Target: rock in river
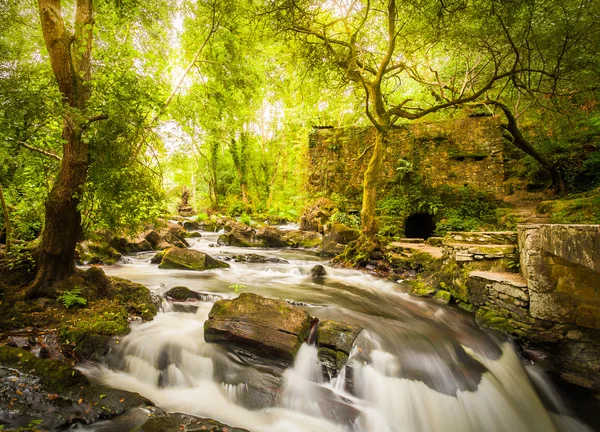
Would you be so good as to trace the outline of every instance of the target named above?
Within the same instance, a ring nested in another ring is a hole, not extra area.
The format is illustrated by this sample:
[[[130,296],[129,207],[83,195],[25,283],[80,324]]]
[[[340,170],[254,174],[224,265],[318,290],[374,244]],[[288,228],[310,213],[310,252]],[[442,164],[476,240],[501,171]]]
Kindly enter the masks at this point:
[[[203,270],[219,268],[226,268],[230,266],[228,264],[213,258],[207,254],[196,250],[173,247],[166,252],[158,268],[165,269],[196,270]]]
[[[204,326],[205,334],[205,340],[210,343],[219,343],[236,352],[239,356],[252,363],[266,363],[286,367],[291,366],[301,345],[309,335],[313,319],[304,309],[291,305],[284,301],[265,298],[251,293],[245,293],[232,300],[220,300],[215,303]]]
[[[319,361],[331,371],[335,373],[341,369],[348,359],[352,347],[362,328],[358,326],[347,323],[330,320],[323,320],[319,325],[317,332],[317,342]]]

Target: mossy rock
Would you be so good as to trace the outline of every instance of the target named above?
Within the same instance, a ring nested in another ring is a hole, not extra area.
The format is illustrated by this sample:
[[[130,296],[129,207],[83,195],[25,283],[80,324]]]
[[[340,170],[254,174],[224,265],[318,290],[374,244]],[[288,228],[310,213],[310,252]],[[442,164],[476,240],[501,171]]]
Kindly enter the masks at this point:
[[[331,320],[325,320],[320,322],[317,331],[316,342],[318,349],[318,357],[322,364],[335,374],[341,370],[346,363],[354,342],[362,330],[362,327],[348,323]]]
[[[110,419],[132,408],[153,405],[150,401],[137,394],[93,384],[78,370],[64,363],[49,359],[41,359],[24,350],[0,345],[0,363],[2,367],[13,369],[19,372],[19,386],[3,386],[3,398],[0,398],[0,410],[5,411],[9,409],[14,417],[41,419],[43,429],[47,427],[53,430],[63,430],[70,429],[70,425],[81,422],[92,423],[101,419]]]
[[[420,280],[407,281],[411,287],[409,294],[418,297],[433,297],[437,292],[436,288],[425,282]]]
[[[233,300],[219,300],[213,306],[209,314],[209,319],[204,323],[205,340],[210,343],[219,343],[233,350],[243,357],[252,362],[256,362],[256,356],[278,366],[288,367],[293,361],[301,345],[309,335],[312,322],[312,317],[302,308],[290,305],[286,301],[265,298],[252,293],[245,293]]]
[[[433,299],[437,302],[441,304],[446,304],[446,305],[450,303],[452,296],[450,292],[443,290],[439,290],[434,294]]]
[[[361,234],[360,230],[349,227],[343,224],[338,222],[334,222],[331,227],[330,231],[327,235],[330,239],[337,243],[346,245],[358,239]]]
[[[177,286],[170,289],[166,292],[166,295],[174,300],[179,301],[184,301],[192,299],[199,300],[200,298],[200,294],[186,287],[182,286]]]
[[[123,255],[119,252],[106,241],[100,240],[87,240],[77,245],[77,251],[79,255],[79,259],[82,263],[91,264],[99,264],[114,265]]]
[[[228,426],[215,420],[202,418],[180,413],[165,413],[150,418],[146,423],[139,427],[138,432],[195,432],[199,431],[214,432],[249,432],[245,429]]]
[[[284,238],[287,244],[292,247],[296,247],[305,248],[309,249],[319,247],[322,242],[322,237],[319,233],[311,231],[289,230],[291,231],[286,232]]]
[[[273,227],[266,226],[268,227],[259,228],[256,232],[254,238],[254,245],[261,247],[286,247],[290,244],[284,239],[285,233],[283,230]]]
[[[166,252],[165,250],[158,252],[151,258],[150,263],[153,264],[160,264]]]
[[[198,271],[221,268],[228,268],[229,264],[217,260],[202,252],[190,249],[184,249],[176,247],[173,247],[165,253],[159,266],[160,269],[194,270]]]
[[[41,383],[48,391],[56,393],[64,393],[77,389],[81,386],[89,385],[88,379],[79,371],[59,361],[47,359],[41,359],[27,351],[17,348],[6,346],[0,346],[0,364],[4,366],[37,376]]]

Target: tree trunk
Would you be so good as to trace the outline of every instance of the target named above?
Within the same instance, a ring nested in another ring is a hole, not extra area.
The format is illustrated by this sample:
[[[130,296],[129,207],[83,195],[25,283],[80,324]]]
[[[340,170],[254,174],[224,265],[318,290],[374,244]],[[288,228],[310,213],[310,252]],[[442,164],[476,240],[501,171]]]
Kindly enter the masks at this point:
[[[89,146],[82,136],[84,121],[80,114],[90,96],[91,89],[88,84],[91,78],[91,59],[93,15],[93,7],[92,0],[76,0],[75,35],[68,34],[63,18],[60,0],[39,0],[39,8],[42,30],[54,74],[66,108],[63,124],[63,156],[60,171],[47,199],[44,230],[43,230],[36,277],[27,293],[30,298],[56,295],[52,286],[75,273],[74,254],[77,242],[81,237],[81,216],[78,206],[87,174]]]
[[[362,219],[362,234],[368,238],[373,238],[377,232],[377,226],[375,216],[375,211],[376,207],[378,179],[381,167],[383,156],[383,147],[387,138],[387,131],[382,131],[378,129],[376,133],[376,140],[373,149],[373,153],[364,174],[363,187],[363,199],[361,215]]]
[[[12,236],[10,220],[8,211],[8,207],[5,200],[2,187],[0,184],[0,203],[2,206],[4,220],[4,224],[6,233],[6,251],[7,255],[10,251],[11,245],[11,236]]]
[[[485,101],[488,103],[498,106],[503,112],[508,122],[506,129],[512,136],[514,145],[532,157],[548,170],[551,175],[553,185],[560,194],[563,195],[567,192],[564,179],[554,164],[535,148],[524,136],[519,128],[515,117],[510,109],[502,103],[497,101]]]

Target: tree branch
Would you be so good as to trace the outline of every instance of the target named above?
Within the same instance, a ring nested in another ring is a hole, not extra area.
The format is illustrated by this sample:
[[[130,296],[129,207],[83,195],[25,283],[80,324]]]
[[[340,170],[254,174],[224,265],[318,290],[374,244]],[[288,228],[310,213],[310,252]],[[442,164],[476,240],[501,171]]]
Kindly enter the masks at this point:
[[[39,153],[51,158],[52,158],[60,162],[62,161],[62,158],[58,155],[52,152],[41,149],[27,144],[21,141],[18,141],[18,144],[23,147],[31,151]]]

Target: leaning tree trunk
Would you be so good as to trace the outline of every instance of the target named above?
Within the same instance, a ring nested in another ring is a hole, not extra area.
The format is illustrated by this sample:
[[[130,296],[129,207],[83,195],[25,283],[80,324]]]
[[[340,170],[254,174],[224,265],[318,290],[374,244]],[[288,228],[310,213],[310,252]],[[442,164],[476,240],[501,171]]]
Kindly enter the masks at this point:
[[[373,149],[373,153],[364,174],[363,185],[363,199],[361,215],[362,221],[362,234],[368,238],[373,238],[377,232],[377,225],[375,217],[377,194],[378,179],[381,168],[383,156],[383,149],[387,136],[386,132],[378,129],[376,133],[376,139]]]
[[[564,195],[567,191],[566,184],[563,177],[555,165],[533,146],[525,137],[518,126],[516,119],[509,107],[498,101],[485,101],[488,103],[498,106],[503,112],[508,122],[505,128],[510,134],[514,145],[532,157],[545,168],[547,169],[551,176],[552,180],[552,185],[555,187],[559,194]]]
[[[81,238],[81,216],[78,206],[87,174],[88,160],[88,145],[82,137],[85,122],[81,114],[90,95],[91,63],[93,12],[92,0],[77,0],[77,7],[75,17],[75,34],[71,35],[67,30],[63,19],[60,0],[39,0],[39,9],[43,34],[53,71],[66,108],[63,123],[63,158],[58,176],[49,194],[46,204],[45,223],[38,257],[36,278],[28,290],[28,297],[54,296],[54,285],[75,273],[74,255],[77,241]]]

